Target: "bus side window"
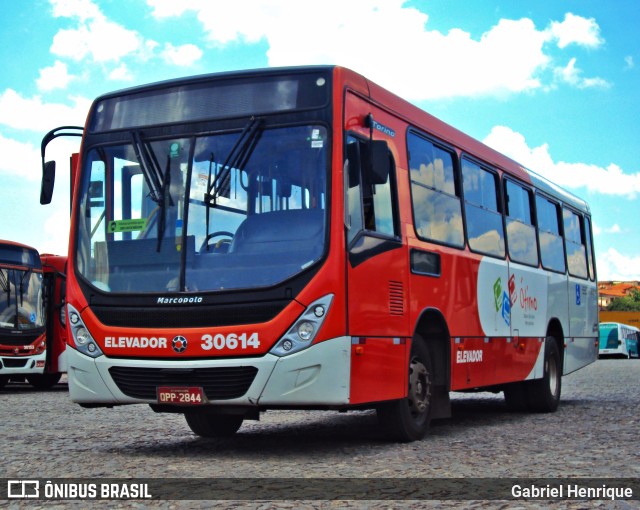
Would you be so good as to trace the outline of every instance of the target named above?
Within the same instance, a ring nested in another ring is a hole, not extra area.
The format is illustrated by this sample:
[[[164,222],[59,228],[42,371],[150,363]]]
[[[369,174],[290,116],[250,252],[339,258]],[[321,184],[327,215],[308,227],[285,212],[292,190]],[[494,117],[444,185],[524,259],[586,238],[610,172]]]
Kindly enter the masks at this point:
[[[533,226],[531,202],[531,191],[524,187],[509,180],[505,180],[507,237],[509,254],[512,261],[534,266],[538,266],[538,256],[535,227]]]
[[[591,222],[590,218],[586,217],[585,218],[586,247],[587,253],[587,259],[589,274],[589,278],[594,281],[596,280],[595,266],[594,259],[595,261],[594,251],[592,231],[591,226]]]
[[[459,182],[456,175],[456,167],[453,153],[414,133],[409,133],[408,142],[411,192],[415,231],[421,239],[433,241],[461,248],[464,244],[464,239]]]
[[[498,175],[463,157],[462,164],[463,183],[465,206],[465,218],[470,248],[474,251],[498,257],[505,257],[505,237],[497,183]]]
[[[565,273],[566,269],[563,239],[561,233],[560,208],[558,204],[547,199],[540,195],[536,195],[536,204],[538,228],[538,234],[542,266],[547,269],[561,273]]]
[[[586,245],[582,217],[570,210],[565,208],[563,212],[567,258],[569,273],[573,276],[585,279],[588,277],[586,254]]]

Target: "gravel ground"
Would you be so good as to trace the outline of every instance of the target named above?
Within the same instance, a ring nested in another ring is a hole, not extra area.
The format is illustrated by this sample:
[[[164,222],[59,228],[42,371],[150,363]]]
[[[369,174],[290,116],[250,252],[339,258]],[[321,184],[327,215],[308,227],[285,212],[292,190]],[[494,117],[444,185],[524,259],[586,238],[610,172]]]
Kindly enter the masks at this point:
[[[0,477],[13,479],[96,478],[236,478],[276,478],[281,484],[292,478],[336,479],[337,484],[348,478],[399,479],[398,492],[406,489],[399,483],[408,478],[605,478],[620,477],[640,479],[640,401],[636,392],[640,384],[640,360],[601,360],[563,379],[563,398],[556,414],[528,414],[508,412],[501,394],[458,394],[453,397],[453,418],[434,422],[426,440],[407,444],[386,443],[378,429],[374,412],[271,411],[263,414],[259,422],[247,421],[234,437],[223,440],[201,439],[192,434],[181,415],[156,414],[146,406],[128,406],[111,409],[83,409],[70,401],[64,383],[47,392],[37,392],[22,384],[12,383],[0,392],[2,435],[0,453]],[[640,508],[640,501],[432,501],[404,500],[400,495],[397,500],[324,500],[252,501],[105,501],[88,503],[103,508],[239,508],[256,509],[279,508],[499,508],[520,509],[557,508],[578,509],[587,508],[616,509]],[[87,501],[29,502],[0,500],[0,508],[87,508]]]

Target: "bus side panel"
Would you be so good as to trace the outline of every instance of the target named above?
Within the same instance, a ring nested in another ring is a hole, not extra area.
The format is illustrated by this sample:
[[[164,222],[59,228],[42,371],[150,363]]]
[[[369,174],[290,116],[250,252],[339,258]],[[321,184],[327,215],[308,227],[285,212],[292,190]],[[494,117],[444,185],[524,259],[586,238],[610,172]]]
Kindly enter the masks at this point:
[[[390,250],[379,253],[376,248],[385,242],[384,237],[377,237],[373,234],[365,233],[354,239],[348,255],[347,267],[348,309],[349,335],[360,337],[408,337],[408,311],[407,298],[409,291],[407,282],[408,268],[407,246],[398,242],[394,248],[395,240],[389,239]],[[402,194],[401,189],[405,186],[406,172],[402,170],[405,161],[404,132],[407,126],[395,117],[351,93],[347,93],[345,99],[344,128],[358,133],[365,138],[369,138],[370,134],[369,128],[364,125],[364,119],[370,114],[381,124],[388,127],[388,132],[373,130],[373,139],[385,139],[394,158],[396,175],[391,177],[396,181],[398,190],[397,203],[402,204]]]
[[[406,339],[396,338],[354,338],[352,347],[351,360],[350,404],[357,404],[403,398],[407,393],[407,373],[406,369],[409,343]]]
[[[405,249],[401,248],[378,255],[354,268],[349,266],[348,271],[349,298],[348,303],[349,335],[363,337],[386,337],[407,336],[406,296],[408,292],[404,283],[406,271]]]
[[[595,361],[598,357],[597,316],[597,291],[595,282],[588,281],[570,277],[568,281],[569,311],[570,316],[569,325],[570,331],[565,343],[564,375],[570,373]]]

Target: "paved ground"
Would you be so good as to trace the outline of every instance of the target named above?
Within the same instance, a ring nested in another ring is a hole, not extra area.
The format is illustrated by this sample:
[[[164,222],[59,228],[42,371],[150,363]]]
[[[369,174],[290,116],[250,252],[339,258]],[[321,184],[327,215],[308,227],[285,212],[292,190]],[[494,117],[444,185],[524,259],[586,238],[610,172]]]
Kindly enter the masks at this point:
[[[551,414],[521,414],[508,412],[501,394],[455,395],[453,418],[433,423],[429,436],[421,442],[398,444],[385,442],[378,430],[375,414],[368,412],[269,412],[262,415],[260,422],[246,422],[235,437],[224,440],[204,440],[192,434],[181,415],[154,414],[146,405],[87,410],[70,402],[63,383],[50,392],[35,392],[26,385],[12,383],[0,392],[0,478],[192,478],[230,478],[241,484],[241,478],[267,477],[282,485],[294,478],[331,478],[339,486],[349,478],[489,478],[493,479],[530,477],[640,478],[640,360],[602,360],[563,379],[563,398],[558,412]],[[101,507],[118,508],[426,508],[550,508],[552,503],[544,501],[404,501],[400,495],[397,501],[341,501],[293,500],[273,502],[230,501],[189,501],[100,502]],[[552,508],[640,508],[640,501],[554,502]],[[87,502],[50,502],[38,504],[47,508],[86,508]],[[27,508],[23,503],[0,501],[0,507]],[[395,494],[400,494],[408,488],[399,481]]]

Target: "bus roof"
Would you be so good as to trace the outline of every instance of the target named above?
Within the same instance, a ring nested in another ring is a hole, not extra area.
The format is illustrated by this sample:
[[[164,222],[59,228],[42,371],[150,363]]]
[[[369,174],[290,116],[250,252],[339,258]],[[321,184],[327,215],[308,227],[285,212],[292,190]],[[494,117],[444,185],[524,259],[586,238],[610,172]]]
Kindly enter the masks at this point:
[[[17,242],[0,239],[0,263],[2,263],[25,267],[29,267],[38,269],[41,268],[41,263],[38,251],[34,248]]]
[[[272,68],[252,69],[197,75],[161,81],[119,90],[104,94],[95,99],[94,104],[109,98],[176,86],[184,84],[255,76],[319,72],[326,73],[331,72],[336,79],[342,82],[344,87],[354,90],[410,124],[420,128],[467,153],[513,176],[531,184],[541,191],[580,211],[590,214],[590,208],[585,201],[521,164],[423,110],[356,72],[344,67],[332,65],[277,67]]]

